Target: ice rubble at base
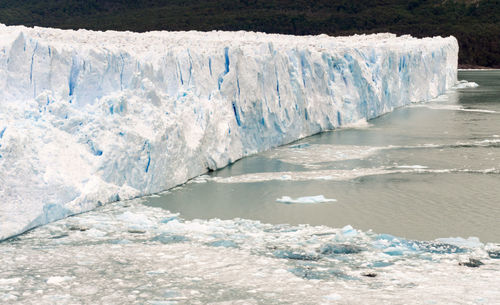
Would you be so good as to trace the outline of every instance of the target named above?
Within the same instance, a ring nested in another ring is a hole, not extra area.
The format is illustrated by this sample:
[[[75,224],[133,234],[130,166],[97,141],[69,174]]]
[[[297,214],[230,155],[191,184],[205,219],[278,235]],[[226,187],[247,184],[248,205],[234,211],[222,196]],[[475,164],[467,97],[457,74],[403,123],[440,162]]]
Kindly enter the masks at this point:
[[[145,206],[143,197],[106,206],[94,211],[52,223],[0,244],[0,301],[15,302],[25,304],[94,303],[121,304],[125,298],[136,305],[178,300],[180,304],[241,304],[326,304],[332,293],[338,294],[348,304],[497,304],[500,292],[497,288],[500,283],[500,244],[482,244],[477,238],[450,238],[427,241],[417,241],[369,231],[361,231],[349,226],[337,229],[324,226],[297,225],[273,225],[245,219],[221,220],[187,220],[166,210]],[[484,263],[478,269],[458,264],[471,258]]]
[[[148,33],[73,31],[0,25],[0,240],[28,229],[69,215],[86,211],[104,203],[162,191],[212,169],[220,168],[244,156],[284,144],[306,136],[375,117],[402,105],[437,97],[456,83],[458,44],[454,37],[417,39],[407,36],[399,37],[389,34],[332,38],[325,35],[300,37],[246,32],[152,32]]]

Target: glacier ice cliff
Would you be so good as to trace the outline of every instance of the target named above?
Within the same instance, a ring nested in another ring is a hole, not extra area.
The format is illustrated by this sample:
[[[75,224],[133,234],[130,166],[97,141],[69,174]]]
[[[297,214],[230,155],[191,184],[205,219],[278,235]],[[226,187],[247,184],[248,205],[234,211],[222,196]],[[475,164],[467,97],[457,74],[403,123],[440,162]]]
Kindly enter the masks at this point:
[[[323,131],[377,116],[409,103],[431,99],[451,88],[456,83],[458,44],[454,37],[416,39],[409,36],[396,37],[393,33],[332,38],[325,35],[300,37],[247,32],[151,32],[147,33],[75,31],[0,25],[0,240],[45,223],[88,210],[105,203],[158,192],[182,183],[209,170],[222,167],[240,158]]]

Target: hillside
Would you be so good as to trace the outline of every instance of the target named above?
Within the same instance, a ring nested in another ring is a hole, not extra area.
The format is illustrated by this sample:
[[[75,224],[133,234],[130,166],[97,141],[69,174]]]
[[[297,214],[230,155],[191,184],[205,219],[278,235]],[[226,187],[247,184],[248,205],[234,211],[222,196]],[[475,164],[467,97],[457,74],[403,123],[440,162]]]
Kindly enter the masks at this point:
[[[281,0],[112,0],[67,1],[57,0],[38,1],[34,0],[5,0],[0,3],[0,22],[10,25],[21,24],[26,25],[77,29],[82,28],[97,30],[127,30],[140,32],[154,30],[244,30],[303,35],[325,33],[331,35],[346,35],[356,33],[391,32],[398,34],[410,34],[418,37],[439,35],[443,36],[454,35],[459,41],[460,47],[459,62],[462,67],[484,66],[500,68],[500,0],[475,0],[463,1],[413,0],[409,1],[391,0],[362,0],[358,1],[342,0],[333,1],[323,0],[301,0],[297,1]]]

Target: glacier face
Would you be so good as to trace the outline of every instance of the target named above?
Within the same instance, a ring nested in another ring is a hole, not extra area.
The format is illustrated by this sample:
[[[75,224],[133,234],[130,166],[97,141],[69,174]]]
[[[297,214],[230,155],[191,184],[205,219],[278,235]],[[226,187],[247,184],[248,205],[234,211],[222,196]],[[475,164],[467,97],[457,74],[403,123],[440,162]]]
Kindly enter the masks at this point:
[[[301,37],[245,32],[152,32],[148,33],[73,31],[0,25],[0,240],[42,224],[91,209],[104,203],[162,191],[212,169],[220,168],[244,156],[284,144],[309,135],[375,117],[411,102],[427,100],[443,93],[456,83],[458,44],[454,37],[416,39],[411,37],[383,34],[333,38],[325,35]]]

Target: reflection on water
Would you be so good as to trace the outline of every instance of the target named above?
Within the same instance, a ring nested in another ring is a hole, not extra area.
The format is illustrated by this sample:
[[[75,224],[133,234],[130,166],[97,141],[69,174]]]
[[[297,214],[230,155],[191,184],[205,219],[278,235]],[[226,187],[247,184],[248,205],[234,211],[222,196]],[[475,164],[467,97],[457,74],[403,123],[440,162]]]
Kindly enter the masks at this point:
[[[224,219],[243,218],[259,220],[270,223],[310,224],[337,227],[352,225],[359,229],[383,232],[414,239],[427,240],[447,236],[477,236],[483,241],[499,241],[500,197],[500,71],[460,71],[459,78],[479,83],[480,87],[454,91],[429,103],[412,105],[371,121],[368,128],[338,130],[313,136],[290,145],[244,159],[224,169],[212,173],[164,194],[147,199],[146,205],[162,207],[189,219],[219,218]],[[334,204],[330,203],[284,205],[275,199],[285,196],[294,198],[320,196],[337,200]]]

